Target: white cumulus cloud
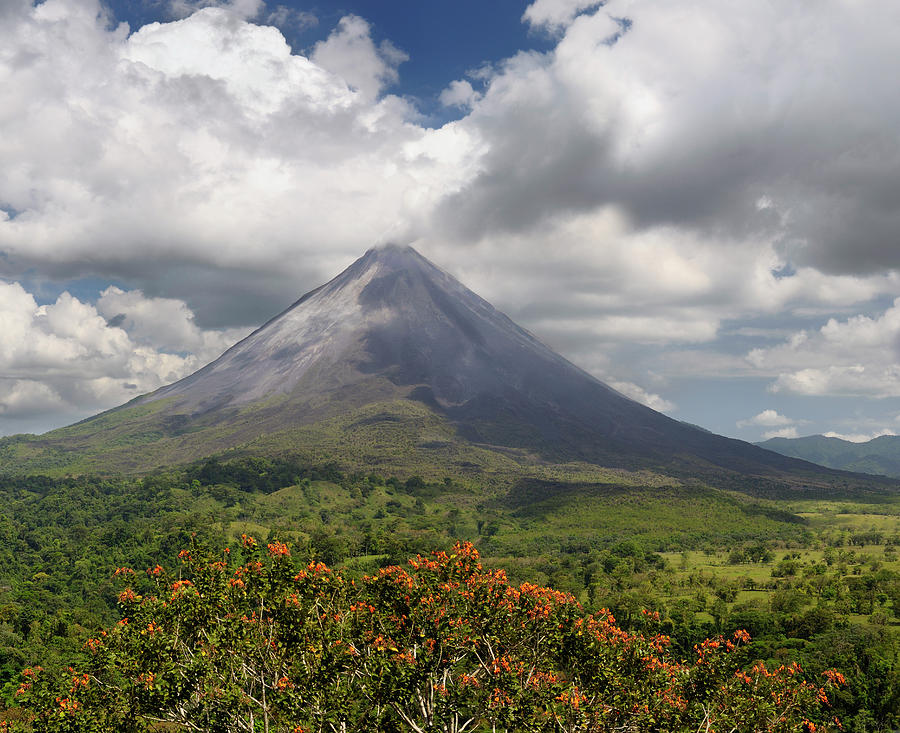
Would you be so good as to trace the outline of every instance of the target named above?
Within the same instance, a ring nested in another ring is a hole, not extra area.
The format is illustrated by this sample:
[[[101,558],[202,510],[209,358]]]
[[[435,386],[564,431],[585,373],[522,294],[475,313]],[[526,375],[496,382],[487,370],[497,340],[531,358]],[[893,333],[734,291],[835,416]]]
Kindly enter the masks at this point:
[[[265,8],[265,2],[261,0],[169,0],[170,11],[174,17],[186,17],[203,8],[218,8],[230,12],[243,19],[253,19]]]
[[[797,331],[782,343],[773,347],[754,349],[747,356],[748,362],[761,373],[776,376],[771,386],[773,393],[782,391],[810,395],[838,395],[880,398],[900,396],[900,367],[897,363],[900,345],[900,299],[896,299],[893,304],[878,316],[857,315],[844,319],[830,318],[820,329]]]
[[[96,304],[96,309],[107,321],[107,325],[123,329],[135,343],[172,352],[190,353],[202,363],[212,360],[247,333],[247,329],[203,330],[196,325],[194,315],[182,300],[162,298],[147,298],[140,290],[126,291],[116,287],[110,287],[102,292]]]
[[[587,9],[596,7],[602,4],[601,0],[536,0],[527,7],[522,19],[535,27],[557,32],[561,31],[571,24],[577,15]]]
[[[677,406],[672,402],[655,393],[651,393],[638,385],[627,381],[611,380],[607,383],[615,389],[626,396],[657,411],[668,412],[675,410]]]
[[[161,299],[145,299],[141,293],[111,288],[104,292],[97,306],[82,302],[65,291],[51,304],[41,305],[18,283],[0,282],[0,403],[0,428],[5,419],[55,413],[69,420],[113,406],[189,374],[246,334],[246,330],[221,332],[202,331],[193,324],[193,314],[181,302]],[[158,338],[154,332],[167,328],[170,333]],[[114,311],[121,313],[110,320],[105,314]]]
[[[209,323],[241,294],[260,311],[250,317],[262,319],[380,240],[406,237],[434,197],[431,191],[456,180],[469,164],[459,159],[471,146],[464,131],[429,132],[407,121],[412,109],[396,96],[370,97],[395,76],[401,53],[372,45],[363,22],[350,18],[317,50],[321,62],[339,70],[343,62],[363,76],[347,79],[291,50],[277,28],[246,22],[229,10],[209,6],[175,22],[150,24],[129,35],[124,27],[110,29],[94,0],[48,0],[40,5],[19,1],[0,23],[0,110],[0,164],[5,172],[0,184],[0,248],[6,253],[0,271],[12,280],[31,268],[71,277],[87,274],[114,276],[151,292],[191,300],[195,311]],[[455,152],[444,151],[451,136]]]
[[[867,433],[843,433],[831,431],[824,433],[825,437],[829,437],[836,438],[850,442],[859,443],[867,442],[881,436],[893,436],[897,434],[893,431],[885,429]]]
[[[469,108],[480,99],[481,94],[474,89],[469,81],[465,80],[454,80],[448,87],[441,92],[439,99],[444,106],[465,108]]]
[[[367,99],[374,100],[384,88],[396,82],[399,77],[397,67],[408,59],[408,55],[387,41],[377,46],[372,42],[369,24],[360,16],[348,15],[341,19],[338,26],[325,41],[316,44],[311,59],[316,64],[343,79]]]
[[[744,420],[736,422],[738,427],[755,426],[771,427],[792,425],[797,421],[784,415],[779,414],[775,409],[766,409],[752,417]]]

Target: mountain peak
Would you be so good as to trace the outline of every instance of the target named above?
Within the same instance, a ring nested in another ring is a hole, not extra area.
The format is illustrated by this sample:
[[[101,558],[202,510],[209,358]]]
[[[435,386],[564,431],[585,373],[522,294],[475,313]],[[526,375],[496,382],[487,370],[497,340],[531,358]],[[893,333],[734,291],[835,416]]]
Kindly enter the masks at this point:
[[[388,275],[402,272],[413,274],[426,275],[431,278],[449,278],[449,276],[411,247],[402,245],[388,244],[370,249],[337,276],[320,288],[304,295],[292,308],[302,303],[318,291],[335,292],[348,289],[354,290],[362,283]]]
[[[370,257],[380,259],[400,259],[402,258],[424,260],[425,259],[419,252],[409,245],[401,245],[394,243],[387,243],[370,248],[363,256],[364,259]]]
[[[375,265],[388,269],[404,269],[425,266],[435,269],[439,269],[412,247],[407,245],[387,244],[371,248],[351,266],[362,264],[369,266]]]

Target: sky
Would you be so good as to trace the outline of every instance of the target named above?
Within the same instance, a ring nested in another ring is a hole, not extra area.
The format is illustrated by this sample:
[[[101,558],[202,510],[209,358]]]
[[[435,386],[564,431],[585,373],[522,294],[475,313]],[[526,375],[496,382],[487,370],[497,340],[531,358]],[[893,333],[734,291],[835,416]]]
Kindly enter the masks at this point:
[[[372,246],[393,242],[413,246],[565,356],[625,394],[680,420],[748,441],[823,433],[856,440],[900,432],[900,62],[900,5],[890,0],[757,0],[502,0],[313,2],[241,0],[0,0],[0,433],[41,432],[89,416],[191,373],[309,290],[334,276]]]

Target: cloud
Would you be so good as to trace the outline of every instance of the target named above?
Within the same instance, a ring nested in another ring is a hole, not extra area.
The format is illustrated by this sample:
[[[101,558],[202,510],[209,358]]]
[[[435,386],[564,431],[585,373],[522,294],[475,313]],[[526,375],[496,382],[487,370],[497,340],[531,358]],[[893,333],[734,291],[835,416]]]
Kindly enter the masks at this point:
[[[610,380],[607,384],[626,396],[646,406],[658,411],[665,412],[670,412],[676,410],[677,406],[672,402],[665,399],[659,395],[648,392],[643,388],[633,383],[625,381]]]
[[[231,323],[221,314],[243,310],[245,324],[263,319],[379,241],[410,241],[455,273],[518,260],[515,276],[484,284],[480,292],[557,338],[577,331],[561,302],[575,292],[575,315],[595,345],[634,336],[648,343],[713,341],[722,322],[783,308],[862,302],[899,285],[884,273],[834,275],[789,259],[787,241],[817,242],[788,232],[796,224],[796,206],[779,196],[775,184],[813,170],[782,151],[798,136],[813,144],[793,107],[783,109],[786,130],[771,127],[762,111],[783,100],[769,95],[821,61],[812,51],[829,40],[828,23],[812,22],[813,40],[795,43],[799,20],[772,40],[751,29],[780,26],[782,11],[727,3],[625,5],[621,2],[534,4],[528,18],[555,18],[562,24],[559,44],[548,54],[521,53],[484,71],[482,96],[461,80],[445,89],[444,102],[468,105],[469,114],[438,129],[424,128],[411,104],[387,93],[406,55],[387,44],[375,45],[367,21],[348,15],[307,57],[292,53],[278,29],[246,22],[232,9],[196,5],[178,22],[151,24],[130,35],[97,17],[101,7],[91,0],[48,0],[35,8],[21,2],[0,29],[3,57],[1,140],[0,208],[16,213],[0,223],[1,272],[10,278],[34,268],[59,279],[89,275],[115,278],[144,293],[186,300],[203,325]],[[819,141],[816,160],[842,156],[858,139],[837,127]],[[831,97],[848,102],[861,81],[839,77]],[[871,116],[870,124],[896,130],[889,105]],[[735,149],[759,150],[749,172]],[[626,15],[633,23],[613,45],[597,42],[621,32]],[[555,276],[537,288],[544,300],[529,297],[548,270]],[[234,308],[231,293],[244,298],[245,308]],[[879,56],[877,44],[858,53]]]
[[[455,80],[445,89],[440,93],[439,100],[442,105],[449,107],[471,108],[480,98],[481,94],[475,91],[470,82],[463,80]]]
[[[149,294],[189,300],[201,323],[215,323],[222,312],[243,311],[244,324],[262,320],[332,274],[379,240],[404,239],[442,188],[466,175],[469,136],[458,128],[429,132],[407,121],[414,111],[398,97],[370,95],[394,77],[401,56],[386,46],[374,48],[363,22],[348,18],[319,49],[320,62],[355,64],[348,81],[291,50],[277,28],[251,24],[222,8],[206,7],[177,22],[149,24],[129,36],[125,27],[109,28],[96,1],[49,0],[35,7],[20,2],[0,26],[0,74],[5,80],[0,89],[0,166],[0,207],[9,212],[0,223],[0,274],[13,279],[32,269],[59,280],[87,275],[115,278]],[[232,299],[243,296],[245,301],[236,309]]]
[[[201,9],[208,8],[218,8],[232,13],[238,17],[249,20],[257,17],[265,8],[265,2],[261,0],[170,0],[169,6],[172,16],[176,18],[184,18]],[[277,8],[275,13],[280,12]]]
[[[881,430],[870,433],[857,433],[845,434],[831,431],[824,433],[825,437],[836,438],[850,442],[857,443],[867,442],[881,436],[892,436],[897,434],[889,430]]]
[[[0,378],[0,417],[6,418],[30,417],[59,412],[61,404],[61,398],[50,385],[38,381]]]
[[[131,342],[156,354],[211,353],[196,334],[259,323],[332,275],[374,244],[394,240],[413,244],[579,364],[622,363],[641,345],[661,351],[669,369],[688,361],[703,373],[766,375],[782,393],[891,395],[899,392],[884,336],[893,327],[875,323],[875,343],[851,345],[850,326],[835,334],[806,329],[806,342],[766,346],[745,360],[728,353],[722,337],[784,314],[834,316],[837,328],[884,296],[900,296],[897,206],[889,192],[900,189],[900,102],[893,90],[900,8],[873,0],[780,3],[540,0],[526,8],[525,23],[552,34],[556,46],[546,53],[522,52],[471,75],[446,86],[441,100],[463,110],[461,119],[430,129],[410,102],[392,94],[407,55],[387,42],[375,43],[367,20],[347,15],[307,57],[293,52],[275,25],[314,22],[253,0],[179,3],[181,19],[136,30],[115,25],[98,0],[17,0],[0,5],[0,253],[0,275],[14,281],[33,271],[58,283],[86,276],[113,279],[156,314],[179,302],[195,317],[168,335],[136,306],[116,310],[112,291],[92,306],[108,322],[127,314]],[[607,368],[632,384],[645,383],[645,372]]]
[[[326,40],[317,43],[311,56],[313,62],[343,79],[368,100],[374,100],[383,89],[397,82],[399,76],[397,67],[408,59],[408,55],[386,40],[377,47],[371,39],[369,24],[360,16],[348,15],[341,19],[337,27]]]
[[[877,316],[858,315],[842,320],[831,318],[817,330],[799,330],[775,347],[754,349],[747,354],[747,360],[758,372],[775,376],[770,391],[814,395],[836,395],[881,398],[900,396],[900,367],[897,362],[900,351],[900,298]]]
[[[196,325],[194,315],[182,300],[161,298],[147,298],[140,290],[124,291],[116,287],[109,287],[101,293],[96,305],[97,312],[107,319],[107,325],[113,325],[126,331],[132,341],[138,344],[171,352],[192,354],[200,363],[205,363],[217,357],[240,338],[247,334],[247,329],[203,330]]]
[[[796,427],[791,426],[768,431],[764,432],[762,436],[762,440],[768,440],[774,438],[782,438],[793,439],[799,437],[798,431]]]
[[[758,414],[750,418],[736,422],[738,427],[761,426],[766,427],[785,426],[795,424],[796,420],[780,414],[775,409],[766,409]]]
[[[319,21],[316,15],[307,11],[303,11],[280,4],[266,14],[266,23],[277,27],[283,30],[288,28],[299,31],[318,26]]]
[[[160,299],[145,299],[141,293],[111,288],[104,292],[96,307],[63,292],[53,304],[41,305],[18,283],[0,282],[0,330],[4,335],[0,347],[0,418],[31,417],[42,414],[63,414],[69,419],[116,405],[182,377],[195,370],[243,336],[247,331],[208,332],[198,329],[193,322],[193,315],[182,302]],[[106,315],[113,311],[121,313],[110,319]]]
[[[762,433],[762,440],[767,440],[773,438],[795,438],[799,437],[798,426],[805,424],[809,421],[796,419],[780,414],[774,409],[768,408],[750,418],[737,421],[736,425],[740,428],[755,427],[772,428]]]
[[[505,62],[467,121],[490,142],[480,175],[469,187],[444,202],[448,226],[455,222],[461,237],[481,236],[487,230],[525,230],[560,210],[583,211],[610,204],[620,205],[638,227],[666,224],[713,234],[729,233],[772,241],[793,264],[844,273],[869,273],[900,264],[893,238],[900,214],[882,191],[898,189],[900,153],[895,134],[900,113],[887,70],[899,70],[895,47],[900,30],[900,8],[874,0],[852,8],[837,0],[811,6],[797,1],[774,4],[713,0],[691,2],[611,0],[591,12],[576,13],[594,3],[553,1],[534,3],[525,14],[533,22],[563,24],[562,37],[552,54],[519,54]]]
[[[570,25],[577,15],[586,10],[603,4],[601,0],[537,0],[526,8],[522,19],[533,27],[559,33]]]

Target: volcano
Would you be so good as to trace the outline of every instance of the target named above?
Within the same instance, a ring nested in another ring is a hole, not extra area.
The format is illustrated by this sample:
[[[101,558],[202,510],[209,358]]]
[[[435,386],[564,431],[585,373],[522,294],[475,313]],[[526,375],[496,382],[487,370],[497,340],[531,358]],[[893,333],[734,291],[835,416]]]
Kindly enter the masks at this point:
[[[328,283],[314,289],[208,365],[188,377],[93,418],[35,439],[52,459],[63,462],[74,455],[88,462],[126,470],[187,461],[231,450],[293,451],[363,467],[387,460],[410,468],[436,461],[446,470],[477,467],[487,454],[515,462],[575,462],[626,469],[664,469],[668,474],[699,476],[720,485],[759,479],[789,486],[818,485],[848,476],[684,424],[631,400],[557,354],[473,292],[411,248],[391,246],[371,250]]]
[[[219,422],[249,405],[275,399],[278,407],[267,418],[302,423],[329,417],[376,402],[399,399],[416,401],[448,419],[461,437],[477,443],[533,449],[551,456],[604,457],[633,453],[635,441],[669,453],[676,447],[666,436],[670,431],[702,434],[630,400],[564,359],[470,290],[409,247],[390,246],[371,250],[330,282],[304,295],[300,300],[195,374],[136,401],[137,406],[171,399],[166,411],[195,420]]]

